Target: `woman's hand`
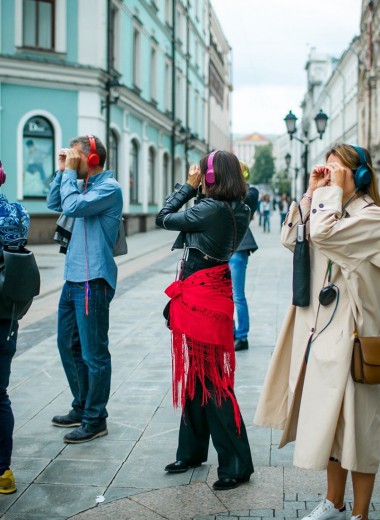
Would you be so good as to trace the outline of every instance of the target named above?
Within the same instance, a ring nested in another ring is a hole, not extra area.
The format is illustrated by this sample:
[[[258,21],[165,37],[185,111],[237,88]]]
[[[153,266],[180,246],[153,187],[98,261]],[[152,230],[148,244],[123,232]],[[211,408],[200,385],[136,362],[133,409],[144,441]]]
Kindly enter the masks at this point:
[[[308,194],[311,196],[314,190],[321,187],[327,186],[329,182],[330,178],[330,169],[325,165],[318,165],[313,168],[310,176],[309,183]]]
[[[201,182],[201,171],[199,165],[194,164],[190,166],[187,180],[186,182],[191,185],[194,189],[198,188]]]
[[[346,174],[347,173],[346,168],[341,165],[337,163],[332,162],[327,165],[328,170],[329,168],[330,174],[330,182],[331,186],[337,186],[343,189],[344,189]]]

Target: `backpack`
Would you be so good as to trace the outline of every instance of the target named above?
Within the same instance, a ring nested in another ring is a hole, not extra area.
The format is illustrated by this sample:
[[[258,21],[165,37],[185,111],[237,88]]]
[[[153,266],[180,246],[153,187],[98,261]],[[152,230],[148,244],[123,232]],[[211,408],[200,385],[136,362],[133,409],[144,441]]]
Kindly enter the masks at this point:
[[[0,249],[0,319],[4,319],[19,320],[24,316],[30,307],[35,296],[39,294],[40,290],[40,273],[33,253],[24,246],[26,240],[22,238],[23,234],[22,227],[22,215],[20,209],[14,205],[19,215],[18,223],[19,227],[19,238],[13,240],[4,245]]]

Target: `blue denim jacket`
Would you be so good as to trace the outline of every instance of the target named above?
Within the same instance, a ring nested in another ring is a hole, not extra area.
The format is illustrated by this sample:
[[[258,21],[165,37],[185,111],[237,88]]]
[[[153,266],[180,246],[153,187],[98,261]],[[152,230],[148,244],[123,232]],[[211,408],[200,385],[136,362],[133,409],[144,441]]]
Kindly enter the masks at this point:
[[[66,281],[81,282],[98,278],[104,278],[115,290],[117,277],[117,266],[112,254],[112,250],[117,238],[123,203],[121,186],[113,177],[113,171],[105,171],[90,177],[84,194],[84,186],[78,186],[76,171],[67,169],[62,174],[58,172],[51,184],[47,200],[48,208],[57,211],[62,211],[66,216],[75,218],[71,239],[67,250],[64,277]]]

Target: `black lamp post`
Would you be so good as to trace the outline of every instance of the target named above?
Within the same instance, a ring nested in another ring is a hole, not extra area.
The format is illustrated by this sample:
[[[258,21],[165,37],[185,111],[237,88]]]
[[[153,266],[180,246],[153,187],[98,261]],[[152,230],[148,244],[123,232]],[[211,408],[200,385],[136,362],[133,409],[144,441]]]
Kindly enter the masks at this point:
[[[296,124],[298,118],[290,111],[284,119],[290,139],[290,140],[295,139],[304,145],[303,160],[302,162],[304,167],[304,191],[306,191],[308,186],[308,157],[309,145],[317,139],[322,138],[327,126],[328,116],[320,109],[319,113],[315,117],[314,119],[319,136],[314,137],[313,139],[309,139],[307,130],[303,129],[304,139],[300,138],[295,135],[296,131],[297,131]]]
[[[106,115],[105,119],[106,129],[106,146],[107,154],[109,153],[110,143],[110,114],[112,104],[116,104],[119,98],[119,95],[113,95],[112,91],[120,86],[117,76],[113,76],[107,80],[105,87],[106,91],[106,96],[105,100],[101,102],[101,112],[106,108]]]
[[[291,161],[291,154],[288,152],[285,156],[286,170],[287,171],[289,170]]]

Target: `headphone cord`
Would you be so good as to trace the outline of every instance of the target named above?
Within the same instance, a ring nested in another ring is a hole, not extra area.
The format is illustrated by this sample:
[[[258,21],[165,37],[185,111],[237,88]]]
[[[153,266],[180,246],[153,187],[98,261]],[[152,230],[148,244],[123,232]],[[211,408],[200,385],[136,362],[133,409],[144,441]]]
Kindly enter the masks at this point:
[[[87,317],[89,313],[89,299],[91,295],[91,291],[89,283],[89,269],[88,258],[87,239],[86,224],[85,217],[83,218],[84,230],[84,235],[85,257],[86,272],[85,293],[85,313]],[[86,194],[89,176],[87,175],[85,182],[84,189],[84,194]]]

